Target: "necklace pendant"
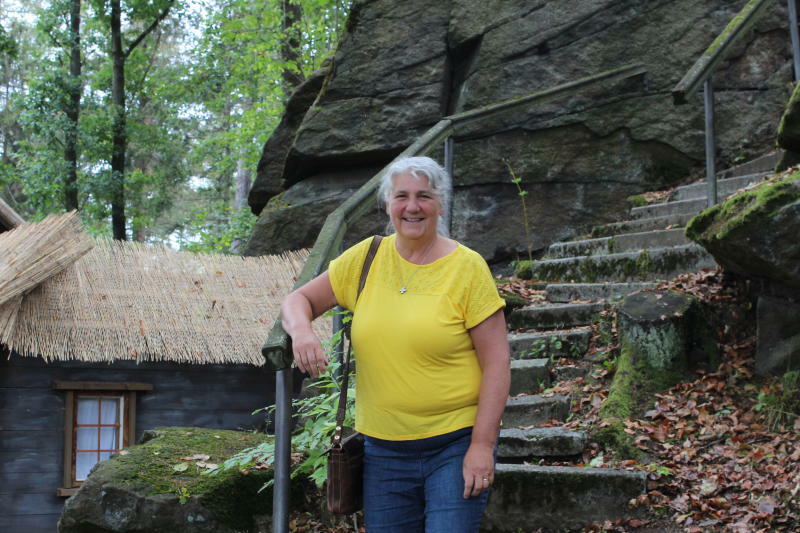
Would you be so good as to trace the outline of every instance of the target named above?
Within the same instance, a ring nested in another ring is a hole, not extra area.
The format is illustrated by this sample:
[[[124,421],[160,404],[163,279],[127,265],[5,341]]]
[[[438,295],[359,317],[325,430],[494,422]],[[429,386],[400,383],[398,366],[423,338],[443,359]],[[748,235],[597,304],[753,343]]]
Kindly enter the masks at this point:
[[[399,290],[400,294],[405,294],[407,292],[407,288],[404,286]]]

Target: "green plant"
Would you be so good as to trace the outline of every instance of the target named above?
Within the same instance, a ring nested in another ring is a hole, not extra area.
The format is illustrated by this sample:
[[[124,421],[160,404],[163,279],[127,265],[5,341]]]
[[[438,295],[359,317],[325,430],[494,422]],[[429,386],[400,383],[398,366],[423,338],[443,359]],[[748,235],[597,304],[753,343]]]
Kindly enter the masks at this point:
[[[760,392],[754,409],[765,414],[768,426],[773,429],[784,424],[789,424],[800,416],[800,371],[789,371],[784,374],[779,382],[764,391]]]
[[[340,392],[339,377],[340,361],[331,360],[326,370],[314,383],[314,389],[319,392],[313,396],[292,401],[294,410],[300,421],[292,436],[292,452],[301,454],[303,459],[293,465],[291,475],[294,479],[299,474],[306,474],[319,488],[323,485],[327,475],[326,467],[327,461],[325,452],[328,448],[336,426],[336,408]],[[274,443],[271,441],[245,450],[225,461],[216,469],[208,473],[214,474],[232,468],[242,469],[254,465],[272,466],[274,459]],[[351,373],[348,388],[345,422],[345,427],[353,427],[355,407],[355,384],[354,373]],[[333,335],[329,341],[323,342],[323,346],[330,357],[336,345],[342,341],[344,331],[340,330]],[[348,325],[352,317],[349,312],[332,311],[325,315],[342,314],[344,324]],[[272,413],[275,409],[274,405],[254,411]],[[261,490],[271,485],[272,481],[268,481]]]
[[[528,260],[532,263],[532,239],[529,214],[527,209],[526,198],[528,192],[521,187],[522,179],[521,177],[517,176],[507,159],[503,159],[503,162],[507,168],[511,177],[511,182],[516,186],[518,195],[520,199],[522,209],[524,229],[525,233],[528,256]]]

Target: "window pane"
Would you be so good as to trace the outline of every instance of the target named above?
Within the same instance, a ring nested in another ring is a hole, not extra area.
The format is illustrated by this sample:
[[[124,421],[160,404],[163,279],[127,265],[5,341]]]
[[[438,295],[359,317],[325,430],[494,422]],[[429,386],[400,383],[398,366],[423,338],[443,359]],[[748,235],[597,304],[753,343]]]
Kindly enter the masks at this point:
[[[119,448],[118,428],[114,427],[104,427],[100,429],[100,450],[115,450]]]
[[[97,428],[88,427],[79,427],[77,429],[76,450],[98,450],[98,432]]]
[[[98,424],[99,418],[99,400],[96,398],[78,398],[77,403],[77,423],[82,425],[85,424]]]
[[[99,457],[100,457],[100,461],[103,461],[109,459],[112,453],[113,452],[100,452]]]
[[[119,407],[120,398],[102,398],[102,413],[101,424],[114,424],[118,423]]]
[[[85,480],[91,469],[97,462],[97,452],[91,452],[89,453],[76,453],[76,480],[79,481]]]

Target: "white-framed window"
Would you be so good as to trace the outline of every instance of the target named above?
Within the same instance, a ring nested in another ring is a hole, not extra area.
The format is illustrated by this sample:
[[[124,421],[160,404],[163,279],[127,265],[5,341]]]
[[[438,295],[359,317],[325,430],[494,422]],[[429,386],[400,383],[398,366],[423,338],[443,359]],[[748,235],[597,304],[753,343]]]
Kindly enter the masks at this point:
[[[53,381],[53,389],[65,391],[63,486],[56,491],[59,496],[71,496],[87,478],[91,470],[97,463],[107,459],[113,454],[134,443],[135,437],[136,397],[138,391],[152,391],[152,385],[144,383],[120,382],[87,382]]]
[[[108,459],[113,453],[117,453],[128,444],[125,438],[125,431],[128,421],[125,415],[125,394],[105,393],[90,394],[86,393],[76,393],[75,400],[73,433],[74,467],[73,481],[80,482],[85,480],[93,466],[99,462]]]

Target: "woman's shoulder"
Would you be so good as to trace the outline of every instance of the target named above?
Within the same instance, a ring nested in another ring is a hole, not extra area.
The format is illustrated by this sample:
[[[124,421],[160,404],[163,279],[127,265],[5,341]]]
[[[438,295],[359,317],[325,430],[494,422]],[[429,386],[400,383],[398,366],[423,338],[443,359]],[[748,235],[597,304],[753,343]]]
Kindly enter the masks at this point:
[[[481,265],[487,265],[486,261],[480,253],[458,241],[453,240],[454,243],[456,243],[456,252],[460,254],[461,260],[466,261],[472,264]]]

